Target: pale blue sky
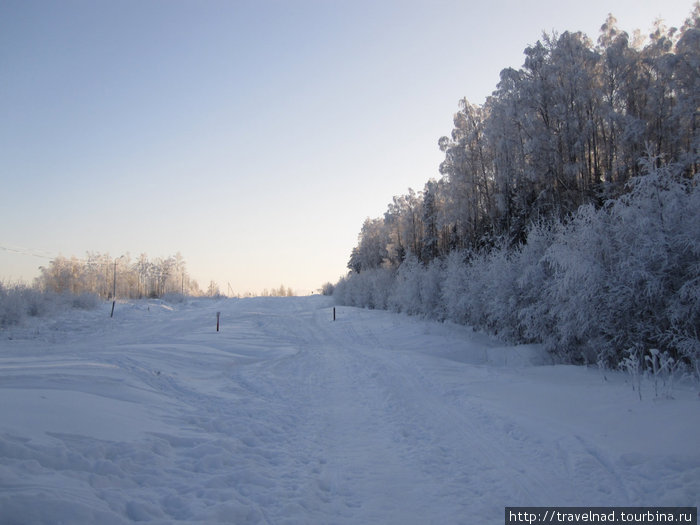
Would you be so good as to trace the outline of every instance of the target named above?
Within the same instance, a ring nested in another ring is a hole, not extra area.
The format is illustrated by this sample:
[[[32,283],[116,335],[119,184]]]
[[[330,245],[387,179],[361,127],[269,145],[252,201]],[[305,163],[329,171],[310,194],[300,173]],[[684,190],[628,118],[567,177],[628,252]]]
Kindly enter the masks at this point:
[[[439,176],[438,138],[452,130],[452,115],[461,96],[479,104],[495,89],[501,68],[522,66],[524,48],[547,31],[581,30],[594,40],[609,11],[623,30],[648,29],[659,15],[669,25],[680,26],[692,9],[692,0],[482,1],[285,0],[235,1],[152,0],[0,1],[0,280],[32,280],[48,260],[26,254],[81,256],[90,251],[158,257],[182,252],[191,274],[204,289],[214,279],[224,291],[258,291],[283,284],[307,292],[341,276],[364,218],[382,215],[392,198]]]

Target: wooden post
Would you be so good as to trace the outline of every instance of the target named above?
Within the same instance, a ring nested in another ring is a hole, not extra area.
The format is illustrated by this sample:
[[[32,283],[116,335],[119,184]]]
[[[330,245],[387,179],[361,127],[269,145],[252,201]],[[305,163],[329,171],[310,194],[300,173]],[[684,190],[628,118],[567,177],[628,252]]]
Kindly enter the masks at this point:
[[[216,327],[216,331],[219,332],[220,318],[220,312],[217,312],[216,316],[217,320]]]
[[[336,309],[337,308],[333,307],[333,321],[337,320],[336,319]]]

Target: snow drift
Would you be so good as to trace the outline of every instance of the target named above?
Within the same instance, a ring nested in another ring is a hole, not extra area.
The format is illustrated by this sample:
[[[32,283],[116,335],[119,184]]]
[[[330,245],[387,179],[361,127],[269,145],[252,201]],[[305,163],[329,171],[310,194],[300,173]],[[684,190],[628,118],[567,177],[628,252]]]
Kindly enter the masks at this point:
[[[503,343],[459,325],[431,322],[395,313],[340,307],[333,323],[329,298],[312,297],[229,300],[193,300],[172,306],[159,301],[118,303],[113,320],[106,306],[45,319],[33,319],[0,332],[0,513],[3,523],[257,523],[502,523],[505,505],[698,505],[700,501],[699,398],[695,386],[675,384],[674,399],[639,399],[624,375],[580,367],[550,365],[540,346],[504,347]],[[221,312],[221,332],[215,332],[216,312]]]

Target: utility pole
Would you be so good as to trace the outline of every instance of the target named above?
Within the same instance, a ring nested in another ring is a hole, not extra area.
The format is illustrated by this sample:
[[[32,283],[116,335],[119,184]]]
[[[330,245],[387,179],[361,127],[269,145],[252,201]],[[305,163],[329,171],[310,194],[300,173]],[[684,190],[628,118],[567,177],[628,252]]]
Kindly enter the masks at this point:
[[[116,258],[114,262],[114,266],[113,279],[114,277],[113,284],[113,301],[116,297],[116,282],[117,264],[117,260]]]
[[[120,258],[115,258],[114,264],[113,289],[113,302],[110,316],[112,319],[114,311],[116,302],[116,290],[117,268],[117,261],[125,256],[123,254]]]

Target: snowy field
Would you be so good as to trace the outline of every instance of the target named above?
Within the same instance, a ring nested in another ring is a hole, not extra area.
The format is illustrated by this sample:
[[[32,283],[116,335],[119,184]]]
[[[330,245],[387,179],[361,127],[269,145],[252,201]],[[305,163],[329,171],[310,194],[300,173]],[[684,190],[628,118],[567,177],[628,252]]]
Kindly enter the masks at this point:
[[[651,382],[644,385],[642,402],[624,375],[579,367],[551,365],[538,347],[509,347],[465,327],[429,322],[388,312],[337,307],[337,321],[332,322],[332,303],[324,297],[194,300],[173,306],[158,301],[118,303],[112,320],[107,304],[94,311],[72,311],[53,319],[30,319],[25,325],[0,331],[0,522],[4,524],[65,523],[116,524],[137,521],[156,523],[385,524],[503,524],[505,506],[700,505],[700,401],[697,384],[675,384],[672,399],[656,399]],[[215,332],[217,310],[221,312],[221,332]]]

